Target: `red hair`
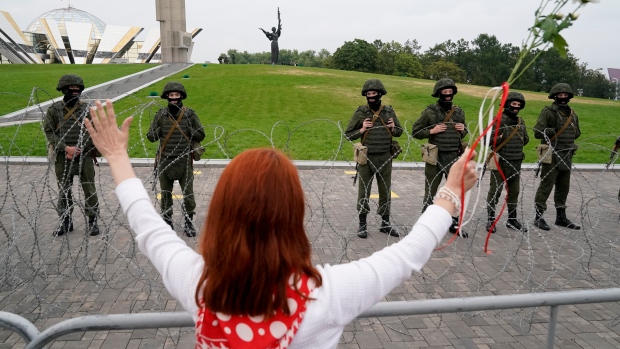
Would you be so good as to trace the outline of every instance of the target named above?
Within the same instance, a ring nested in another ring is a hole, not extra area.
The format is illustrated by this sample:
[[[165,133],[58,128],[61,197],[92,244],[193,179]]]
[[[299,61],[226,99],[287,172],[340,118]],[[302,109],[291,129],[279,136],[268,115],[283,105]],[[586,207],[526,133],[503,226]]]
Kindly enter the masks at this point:
[[[322,282],[321,276],[311,263],[311,245],[304,229],[305,200],[296,168],[284,154],[274,149],[248,149],[235,157],[224,170],[215,189],[209,207],[205,225],[199,237],[199,250],[203,257],[205,265],[195,293],[196,302],[199,306],[202,298],[205,307],[211,311],[234,315],[264,315],[267,319],[280,309],[290,314],[285,291],[291,275],[295,275],[295,282],[304,274],[311,278],[318,288]]]

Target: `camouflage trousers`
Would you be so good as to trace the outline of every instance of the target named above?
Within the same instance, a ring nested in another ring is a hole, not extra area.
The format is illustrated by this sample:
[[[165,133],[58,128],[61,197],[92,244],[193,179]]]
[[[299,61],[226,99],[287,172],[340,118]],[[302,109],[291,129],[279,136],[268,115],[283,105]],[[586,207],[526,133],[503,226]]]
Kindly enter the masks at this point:
[[[358,214],[367,214],[370,212],[369,201],[373,179],[375,176],[377,179],[377,183],[379,195],[379,205],[377,209],[377,214],[381,216],[385,216],[390,214],[391,195],[391,183],[392,165],[391,154],[388,152],[381,154],[367,154],[368,160],[365,165],[358,165],[358,186],[357,209]]]
[[[509,213],[517,209],[518,201],[520,190],[520,177],[521,161],[514,161],[510,162],[501,160],[500,165],[506,178],[506,182],[504,182],[498,170],[490,170],[490,187],[488,192],[487,201],[488,208],[495,210],[498,203],[504,185],[507,185],[508,190],[507,197],[507,208]]]
[[[535,204],[537,212],[544,212],[547,210],[547,206],[546,202],[555,185],[554,198],[554,203],[556,208],[566,208],[566,201],[570,188],[570,182],[571,170],[561,170],[554,164],[542,164],[541,173],[541,181],[535,196]]]
[[[422,212],[424,212],[428,206],[432,205],[435,196],[443,177],[446,178],[453,163],[457,160],[458,156],[457,152],[440,152],[438,154],[437,165],[431,165],[427,163],[425,165],[425,195],[424,195]]]
[[[73,203],[72,188],[74,176],[78,176],[83,190],[86,203],[85,208],[85,214],[89,217],[96,217],[98,213],[98,199],[95,184],[95,172],[93,159],[88,156],[80,157],[73,160],[66,160],[64,151],[56,154],[55,171],[59,192],[57,207],[57,211],[59,216],[66,214],[70,217],[73,211]]]
[[[170,219],[173,213],[173,189],[174,181],[177,180],[181,188],[183,196],[183,203],[182,208],[185,214],[194,215],[196,204],[193,189],[193,180],[194,180],[192,159],[187,156],[164,161],[159,165],[159,180],[161,192],[161,211],[163,217]]]

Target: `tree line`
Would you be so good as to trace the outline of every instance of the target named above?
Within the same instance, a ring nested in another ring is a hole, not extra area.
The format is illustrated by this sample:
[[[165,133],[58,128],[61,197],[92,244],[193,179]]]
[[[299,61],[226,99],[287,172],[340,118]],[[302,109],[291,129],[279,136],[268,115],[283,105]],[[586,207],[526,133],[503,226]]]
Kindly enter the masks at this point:
[[[317,51],[280,50],[280,64],[317,67],[411,77],[437,80],[448,76],[459,83],[487,86],[498,86],[507,79],[518,58],[520,47],[510,44],[503,44],[493,35],[481,34],[472,41],[461,39],[457,41],[448,40],[434,46],[423,52],[417,40],[408,40],[404,43],[376,40],[371,43],[361,39],[347,41],[332,54],[325,49]],[[606,99],[615,97],[615,87],[599,69],[589,69],[586,62],[581,62],[568,51],[567,57],[562,57],[556,49],[551,48],[541,53],[538,58],[511,87],[518,89],[542,92],[548,92],[553,84],[561,82],[570,84],[576,95]],[[241,52],[231,49],[225,54],[221,54],[218,60],[222,63],[245,64],[269,64],[270,52],[253,53]],[[526,61],[530,60],[541,51],[533,50]]]

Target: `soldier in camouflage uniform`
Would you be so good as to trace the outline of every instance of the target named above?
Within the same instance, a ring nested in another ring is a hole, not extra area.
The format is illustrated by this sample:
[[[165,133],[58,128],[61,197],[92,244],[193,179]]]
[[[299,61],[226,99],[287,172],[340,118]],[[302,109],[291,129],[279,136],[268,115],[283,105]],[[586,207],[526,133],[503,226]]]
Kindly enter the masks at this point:
[[[580,226],[571,222],[566,216],[566,201],[570,188],[570,179],[572,163],[572,158],[577,148],[574,142],[581,134],[577,114],[568,105],[569,101],[574,96],[570,85],[563,83],[558,83],[551,88],[548,98],[554,100],[552,105],[544,108],[540,113],[537,123],[534,127],[535,138],[541,139],[541,144],[550,144],[554,148],[551,164],[541,164],[541,181],[535,196],[536,215],[534,225],[543,230],[551,229],[542,217],[547,208],[546,201],[555,185],[554,201],[557,213],[555,225],[578,230]],[[558,132],[566,125],[568,126],[560,133]]]
[[[422,212],[424,212],[428,206],[432,204],[442,178],[447,176],[450,168],[460,155],[462,151],[462,140],[468,132],[465,126],[465,113],[461,108],[453,104],[453,97],[458,91],[453,79],[445,78],[436,82],[431,96],[438,98],[437,103],[428,106],[422,113],[420,117],[414,124],[412,130],[412,136],[417,139],[429,139],[429,143],[437,145],[438,149],[437,165],[425,164],[425,193]],[[458,217],[453,217],[453,224],[450,228],[450,232],[457,233],[458,223]],[[467,237],[467,233],[462,231],[460,236]],[[450,113],[448,120],[444,121]]]
[[[376,213],[382,217],[380,232],[398,237],[399,233],[390,223],[391,188],[392,156],[390,152],[392,137],[400,137],[403,131],[396,115],[392,107],[381,104],[381,96],[388,94],[381,81],[377,79],[370,79],[365,82],[362,89],[362,96],[366,96],[367,104],[357,108],[350,120],[345,132],[346,137],[350,140],[362,139],[365,132],[364,145],[368,148],[367,163],[363,165],[358,164],[359,182],[358,188],[357,209],[359,220],[358,237],[367,238],[367,215],[370,211],[369,199],[373,177],[377,176],[377,182],[379,194],[379,206]],[[380,116],[372,122],[375,112]]]
[[[73,210],[72,184],[74,175],[79,177],[86,201],[85,210],[88,221],[88,233],[92,236],[100,234],[97,222],[98,208],[98,200],[95,183],[94,155],[96,151],[89,134],[83,125],[84,117],[90,118],[88,104],[80,101],[80,96],[85,87],[83,81],[79,76],[68,74],[61,77],[56,89],[64,94],[63,101],[54,102],[49,108],[43,121],[43,128],[50,147],[49,151],[50,160],[54,162],[55,171],[59,192],[57,211],[62,220],[54,233],[55,236],[60,236],[73,230],[72,214]]]
[[[526,103],[523,95],[518,92],[510,92],[504,105],[504,109],[497,138],[495,142],[495,147],[503,146],[496,151],[499,165],[506,179],[506,184],[508,189],[507,200],[508,215],[509,217],[506,226],[511,229],[527,232],[527,228],[522,225],[517,219],[517,207],[520,188],[520,175],[521,165],[524,158],[523,148],[529,141],[525,123],[522,118],[518,116],[519,111],[524,108]],[[504,182],[498,170],[490,170],[490,186],[487,198],[487,203],[488,219],[486,229],[490,230],[495,219],[495,211],[502,189]],[[497,128],[494,126],[489,136],[494,137]],[[493,149],[493,141],[491,141],[491,149]],[[492,232],[495,233],[495,227]]]
[[[168,106],[159,110],[156,114],[150,126],[147,137],[150,142],[160,141],[157,158],[157,170],[161,191],[161,207],[163,219],[173,228],[172,217],[172,209],[173,203],[172,196],[173,184],[175,180],[179,181],[183,195],[183,208],[185,220],[184,233],[190,237],[196,236],[196,231],[192,221],[194,216],[196,203],[193,193],[193,165],[192,142],[199,142],[204,139],[205,133],[199,119],[194,110],[183,106],[182,100],[187,98],[187,94],[183,85],[178,82],[167,82],[160,97],[168,101]],[[176,124],[181,112],[183,117]],[[169,133],[169,138],[165,140]]]

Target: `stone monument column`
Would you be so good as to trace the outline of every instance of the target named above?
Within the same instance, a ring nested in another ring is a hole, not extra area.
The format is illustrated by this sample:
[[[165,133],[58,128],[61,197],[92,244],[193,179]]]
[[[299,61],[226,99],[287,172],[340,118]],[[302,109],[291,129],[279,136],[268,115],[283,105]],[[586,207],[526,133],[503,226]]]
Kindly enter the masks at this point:
[[[188,63],[188,52],[191,46],[192,40],[191,33],[186,33],[186,21],[185,0],[156,0],[156,20],[160,22],[161,51],[162,63]]]

